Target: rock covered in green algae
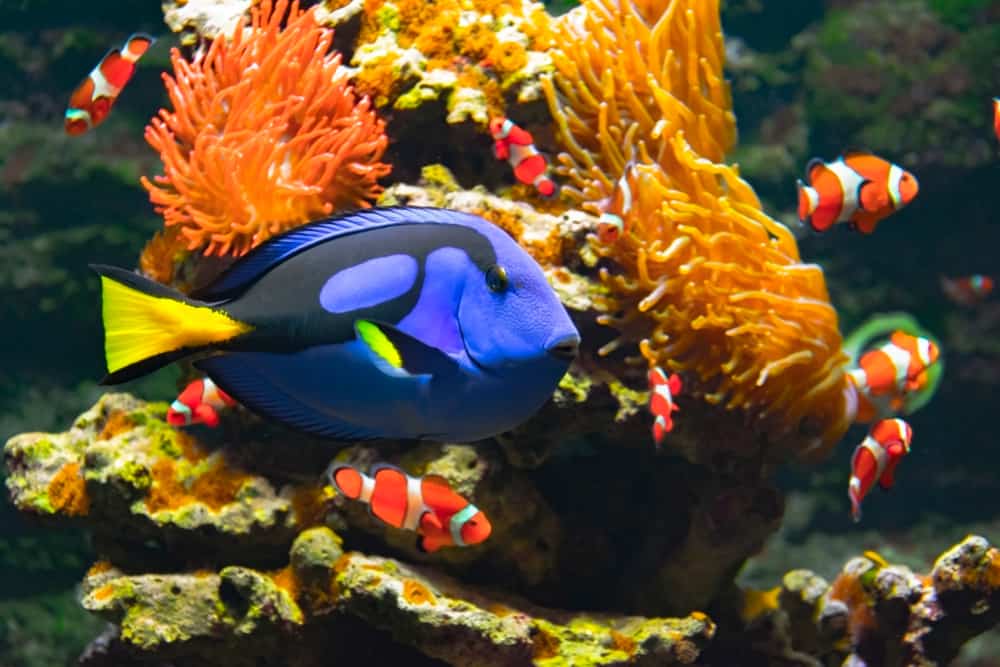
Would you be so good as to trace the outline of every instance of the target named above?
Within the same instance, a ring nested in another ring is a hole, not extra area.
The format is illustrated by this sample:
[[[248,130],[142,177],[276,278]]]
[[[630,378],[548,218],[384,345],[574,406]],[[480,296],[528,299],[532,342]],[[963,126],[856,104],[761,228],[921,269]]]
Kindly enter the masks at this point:
[[[77,419],[69,431],[59,434],[26,433],[12,438],[4,448],[8,473],[6,483],[14,504],[23,511],[42,516],[62,515],[80,518],[94,531],[95,537],[123,556],[131,545],[152,539],[166,552],[182,548],[192,550],[209,544],[221,554],[237,554],[252,545],[258,557],[266,558],[269,549],[286,548],[301,526],[295,510],[295,489],[287,487],[277,492],[269,480],[229,465],[224,451],[205,452],[191,436],[164,423],[166,404],[147,404],[125,394],[107,394],[91,409]],[[218,544],[210,539],[214,536],[226,537]]]
[[[453,580],[387,559],[350,553],[337,565],[338,607],[392,632],[394,639],[415,645],[423,652],[454,665],[562,665],[693,664],[704,645],[714,635],[714,626],[707,616],[696,614],[684,619],[619,618],[549,611],[470,589]]]
[[[928,576],[917,575],[905,566],[887,564],[873,552],[850,560],[832,585],[805,569],[786,574],[776,605],[763,611],[773,617],[768,639],[757,638],[767,654],[823,660],[822,664],[854,664],[890,667],[925,667],[948,664],[967,640],[1000,624],[1000,551],[978,536],[970,536],[941,555]],[[807,660],[796,664],[814,664]]]
[[[562,665],[691,664],[715,631],[711,620],[697,613],[686,619],[652,619],[575,615],[545,610],[484,591],[471,590],[457,581],[388,559],[341,551],[339,538],[325,526],[303,531],[291,548],[288,568],[269,573],[241,567],[181,574],[128,575],[104,562],[95,566],[84,581],[83,606],[117,624],[119,641],[143,653],[205,659],[214,655],[219,664],[240,664],[254,657],[268,658],[281,652],[281,642],[291,640],[304,624],[335,626],[347,614],[389,632],[394,639],[454,665]],[[224,659],[225,649],[239,646],[239,654]]]

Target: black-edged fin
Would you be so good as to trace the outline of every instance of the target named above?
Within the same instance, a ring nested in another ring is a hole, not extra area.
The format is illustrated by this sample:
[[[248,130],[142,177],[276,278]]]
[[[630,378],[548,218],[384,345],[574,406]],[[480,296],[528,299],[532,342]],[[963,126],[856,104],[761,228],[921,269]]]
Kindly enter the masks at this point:
[[[213,356],[195,362],[195,367],[209,375],[216,384],[240,403],[260,416],[272,418],[289,426],[330,438],[345,440],[371,440],[381,438],[382,434],[345,422],[311,408],[275,386],[263,376],[255,371],[238,352]]]
[[[104,386],[121,384],[144,376],[191,355],[198,351],[187,348],[163,353],[126,367],[114,372],[108,373],[98,384]]]
[[[226,342],[253,329],[251,325],[235,320],[224,311],[193,300],[177,291],[131,271],[107,265],[90,265],[100,277],[105,357],[109,375],[102,380],[106,384],[118,383],[136,378],[184,357]]]
[[[442,376],[452,373],[458,369],[457,363],[445,353],[423,342],[387,323],[360,319],[354,326],[359,339],[366,344],[374,358],[385,363],[376,364],[385,372],[392,374],[402,371],[411,376]]]
[[[820,167],[825,167],[826,165],[825,161],[819,158],[812,158],[807,162],[805,169],[805,178],[808,185],[812,186],[814,185],[813,174],[814,170]]]
[[[180,292],[163,284],[153,281],[133,271],[110,265],[96,264],[88,264],[89,268],[101,276],[110,278],[126,286],[154,297],[168,298],[193,305],[200,305]]]
[[[196,292],[192,296],[200,300],[216,302],[235,298],[251,284],[275,267],[299,253],[319,244],[344,236],[373,229],[405,224],[422,223],[460,224],[475,216],[465,213],[443,209],[418,207],[388,207],[365,209],[352,212],[333,218],[309,223],[272,238],[240,259],[212,284]]]
[[[871,212],[864,205],[863,192],[866,186],[873,185],[873,182],[869,179],[863,179],[859,185],[856,192],[856,197],[858,209],[864,211]]]

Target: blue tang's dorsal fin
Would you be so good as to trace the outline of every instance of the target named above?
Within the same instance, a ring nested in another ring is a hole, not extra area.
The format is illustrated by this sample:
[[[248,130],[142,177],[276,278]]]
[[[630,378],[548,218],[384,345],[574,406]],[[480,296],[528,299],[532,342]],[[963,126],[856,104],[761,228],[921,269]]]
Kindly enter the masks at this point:
[[[236,297],[252,283],[276,266],[308,248],[339,237],[367,230],[408,223],[468,224],[475,216],[466,213],[433,207],[385,207],[359,210],[332,218],[309,223],[272,238],[256,248],[234,264],[212,284],[197,291],[191,297],[199,300],[213,302],[225,301]]]

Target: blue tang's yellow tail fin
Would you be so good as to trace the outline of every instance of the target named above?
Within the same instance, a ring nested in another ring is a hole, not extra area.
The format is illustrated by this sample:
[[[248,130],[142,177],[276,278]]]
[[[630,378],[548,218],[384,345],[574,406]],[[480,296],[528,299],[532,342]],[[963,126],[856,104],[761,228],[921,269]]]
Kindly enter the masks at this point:
[[[139,377],[201,349],[232,339],[253,329],[251,325],[235,320],[222,310],[187,298],[183,294],[134,273],[114,267],[94,265],[93,269],[101,275],[105,352],[108,374],[101,384],[115,384]]]

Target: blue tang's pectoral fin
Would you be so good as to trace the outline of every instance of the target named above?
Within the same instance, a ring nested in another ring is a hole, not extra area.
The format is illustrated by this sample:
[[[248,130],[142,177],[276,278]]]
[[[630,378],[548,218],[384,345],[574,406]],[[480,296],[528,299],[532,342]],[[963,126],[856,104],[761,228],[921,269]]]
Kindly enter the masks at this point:
[[[380,438],[382,434],[347,422],[341,421],[298,400],[279,387],[244,361],[239,354],[208,357],[195,362],[195,367],[209,375],[216,384],[253,412],[259,415],[273,418],[290,426],[331,438],[347,440],[368,440]]]
[[[399,377],[425,376],[428,380],[434,376],[441,377],[455,373],[459,367],[457,362],[441,350],[428,345],[408,334],[387,323],[360,320],[355,323],[355,329],[358,339],[366,345],[373,361],[377,367],[388,375]]]

